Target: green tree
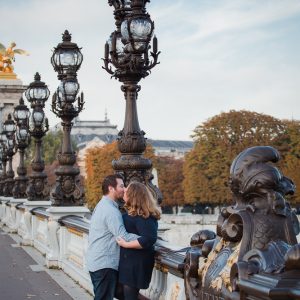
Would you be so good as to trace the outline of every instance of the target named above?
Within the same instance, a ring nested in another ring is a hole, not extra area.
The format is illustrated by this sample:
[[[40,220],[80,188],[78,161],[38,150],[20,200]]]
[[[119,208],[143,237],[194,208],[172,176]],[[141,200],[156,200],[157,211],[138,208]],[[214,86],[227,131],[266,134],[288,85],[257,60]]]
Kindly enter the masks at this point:
[[[286,124],[280,120],[267,115],[248,111],[236,111],[232,110],[227,113],[222,113],[212,118],[195,128],[193,137],[195,141],[195,145],[191,152],[186,156],[183,170],[184,174],[184,179],[183,186],[186,203],[218,204],[231,203],[231,194],[227,184],[229,175],[229,171],[232,160],[242,151],[246,148],[261,145],[269,145],[275,147],[285,155],[287,149],[286,145],[287,141],[287,131]]]
[[[42,153],[43,157],[42,157],[45,163],[45,171],[47,175],[48,179],[48,185],[53,186],[56,179],[55,170],[58,166],[57,155],[61,148],[63,136],[63,131],[49,131],[43,138],[42,149]],[[31,162],[34,156],[35,151],[35,147],[34,138],[32,138],[29,146],[26,151],[25,163],[28,169],[28,174],[31,175]],[[74,151],[77,151],[77,146],[74,140],[72,138],[72,146]]]
[[[60,130],[58,131],[49,131],[43,138],[42,148],[43,158],[45,162],[46,166],[47,165],[54,163],[57,159],[57,153],[60,151],[62,143],[63,136],[63,132]],[[33,159],[35,148],[34,138],[31,138],[31,143],[26,152],[26,164],[30,164],[32,159]],[[71,138],[73,150],[75,151],[77,150],[77,146],[74,140],[72,139]]]

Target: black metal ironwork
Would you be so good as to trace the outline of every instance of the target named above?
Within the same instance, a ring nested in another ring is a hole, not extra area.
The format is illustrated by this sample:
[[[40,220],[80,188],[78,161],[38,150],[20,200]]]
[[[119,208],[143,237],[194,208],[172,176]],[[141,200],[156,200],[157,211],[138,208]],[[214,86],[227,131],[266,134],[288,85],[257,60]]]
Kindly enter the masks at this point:
[[[71,130],[73,125],[72,120],[83,110],[84,102],[83,92],[78,98],[79,84],[77,80],[77,72],[80,67],[83,57],[77,44],[71,42],[71,36],[67,30],[63,35],[63,43],[60,43],[54,50],[51,61],[55,71],[58,72],[58,79],[62,81],[53,96],[52,101],[52,111],[62,120],[63,138],[61,151],[58,155],[59,165],[55,172],[56,176],[56,184],[51,194],[52,206],[82,206],[84,203],[84,192],[83,188],[80,184],[80,180],[78,176],[80,172],[78,167],[74,165],[76,162],[76,153],[72,150],[71,135]],[[77,101],[77,105],[73,104]]]
[[[15,107],[14,114],[14,118],[16,122],[17,126],[16,133],[16,147],[18,150],[20,158],[20,162],[17,171],[18,177],[15,178],[15,182],[13,190],[13,197],[18,199],[19,198],[26,198],[27,196],[26,190],[28,181],[27,172],[27,168],[25,167],[24,160],[25,151],[28,146],[30,142],[29,125],[29,118],[30,114],[29,110],[25,104],[22,97],[19,102],[19,105]]]
[[[247,149],[239,154],[232,163],[230,173],[230,187],[233,194],[234,205],[224,208],[219,216],[216,235],[208,230],[202,230],[193,236],[191,244],[191,250],[186,254],[184,272],[186,299],[231,299],[235,300],[270,299],[300,299],[299,279],[300,275],[300,246],[296,237],[299,233],[299,220],[284,197],[289,194],[293,194],[295,190],[294,183],[280,172],[274,165],[280,158],[278,151],[272,147],[264,146],[258,146]]]
[[[154,28],[154,24],[146,10],[146,4],[149,0],[109,0],[108,4],[114,7],[114,12],[116,28],[105,45],[104,64],[104,69],[114,77],[124,84],[120,87],[124,93],[126,101],[126,107],[124,127],[119,133],[118,146],[121,156],[118,160],[113,161],[113,167],[115,171],[123,175],[126,186],[132,181],[139,181],[145,183],[160,202],[163,197],[157,187],[153,185],[151,181],[153,177],[151,172],[152,164],[151,160],[144,158],[143,154],[146,148],[145,132],[140,129],[138,118],[136,102],[139,92],[141,88],[138,84],[140,80],[150,74],[150,70],[158,64],[157,60],[159,53],[157,49],[157,37],[153,38],[152,50],[149,44],[152,38]]]
[[[42,157],[42,140],[45,135],[49,129],[48,120],[45,116],[43,109],[48,98],[50,93],[46,84],[41,81],[40,73],[35,73],[34,80],[29,86],[25,92],[25,96],[30,103],[32,110],[30,122],[29,127],[29,131],[30,135],[34,138],[35,148],[34,157],[31,164],[32,169],[32,173],[29,178],[29,184],[26,191],[29,201],[48,201],[50,192],[47,180],[47,176],[44,171],[45,165],[44,161]]]
[[[8,169],[6,172],[6,177],[3,190],[3,195],[6,197],[11,197],[14,195],[12,194],[14,183],[14,172],[12,166],[12,162],[14,154],[16,153],[15,148],[15,135],[16,128],[15,123],[12,119],[12,118],[11,114],[8,114],[7,120],[4,122],[3,127],[3,133],[2,138],[5,142],[6,150],[5,150],[8,162]],[[6,136],[6,140],[5,138],[4,136]]]
[[[6,152],[6,146],[3,140],[2,139],[3,133],[1,133],[0,142],[0,151],[1,169],[0,184],[0,196],[4,196],[4,192],[3,194],[5,184],[6,176],[7,157]]]

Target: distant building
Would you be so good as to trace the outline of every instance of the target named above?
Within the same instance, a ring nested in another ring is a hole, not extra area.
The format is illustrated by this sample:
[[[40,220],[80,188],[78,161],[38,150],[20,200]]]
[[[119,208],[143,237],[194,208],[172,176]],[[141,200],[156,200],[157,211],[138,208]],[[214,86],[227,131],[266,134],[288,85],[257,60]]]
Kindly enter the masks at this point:
[[[193,147],[193,142],[191,141],[184,141],[164,140],[155,140],[149,139],[148,141],[152,146],[154,149],[155,155],[164,157],[169,156],[167,157],[172,157],[176,159],[179,159],[184,157],[186,153],[190,151]]]
[[[79,149],[85,148],[89,142],[94,141],[100,141],[106,144],[108,144],[116,140],[118,134],[117,125],[112,125],[107,117],[107,113],[105,113],[105,118],[103,121],[99,120],[95,121],[84,121],[79,119],[78,117],[74,119],[74,123],[72,129],[71,134]]]

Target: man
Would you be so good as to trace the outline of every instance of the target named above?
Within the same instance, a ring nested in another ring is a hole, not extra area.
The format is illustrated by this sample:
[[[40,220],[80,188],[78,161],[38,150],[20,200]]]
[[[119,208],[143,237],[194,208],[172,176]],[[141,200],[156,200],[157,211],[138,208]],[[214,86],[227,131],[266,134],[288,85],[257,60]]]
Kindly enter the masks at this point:
[[[120,249],[116,241],[117,237],[122,236],[126,241],[136,240],[139,236],[127,233],[124,226],[121,213],[118,208],[117,200],[123,198],[124,192],[124,185],[122,177],[119,175],[109,175],[103,180],[102,187],[103,196],[101,200],[94,209],[91,221],[89,233],[89,242],[86,259],[87,259],[87,265],[94,288],[95,300],[109,300],[114,298],[115,291],[117,284]]]

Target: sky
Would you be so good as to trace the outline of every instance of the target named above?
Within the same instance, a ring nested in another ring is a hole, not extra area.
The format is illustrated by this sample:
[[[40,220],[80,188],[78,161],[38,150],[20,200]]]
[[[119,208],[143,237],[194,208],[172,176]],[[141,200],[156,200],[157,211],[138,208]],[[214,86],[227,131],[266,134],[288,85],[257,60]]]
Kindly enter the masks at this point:
[[[300,119],[299,97],[300,93],[300,0],[152,0],[147,9],[155,23],[155,33],[158,39],[158,46],[161,53],[159,60],[160,64],[153,69],[151,74],[140,82],[142,88],[137,101],[140,126],[146,133],[146,137],[153,139],[190,140],[194,129],[197,125],[222,112],[245,109],[286,119]],[[30,52],[30,56],[16,56],[15,71],[18,76],[26,85],[33,81],[34,74],[38,71],[53,95],[59,83],[50,61],[53,49],[61,40],[61,35],[67,28],[72,35],[72,41],[77,43],[82,49],[84,60],[78,75],[81,90],[85,95],[85,110],[78,116],[83,120],[103,120],[106,109],[111,123],[117,125],[120,131],[123,127],[125,111],[125,102],[120,88],[121,84],[102,69],[102,58],[104,54],[104,45],[110,34],[115,28],[112,8],[108,4],[106,0],[0,0],[0,42],[6,46],[13,41],[21,48]],[[60,121],[50,110],[51,95],[45,109],[51,127]]]

